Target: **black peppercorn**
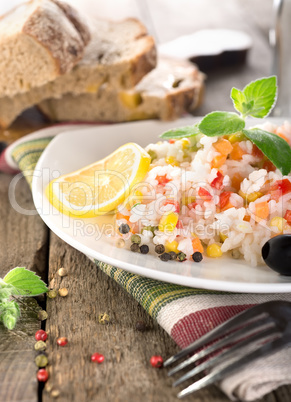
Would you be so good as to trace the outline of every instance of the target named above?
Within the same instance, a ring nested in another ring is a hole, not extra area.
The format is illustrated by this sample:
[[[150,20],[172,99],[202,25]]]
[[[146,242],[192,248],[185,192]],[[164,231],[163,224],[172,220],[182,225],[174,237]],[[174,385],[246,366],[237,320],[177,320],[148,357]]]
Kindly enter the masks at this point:
[[[122,223],[119,227],[119,231],[121,234],[125,234],[129,233],[130,229],[129,225],[127,224]]]
[[[170,260],[171,259],[171,255],[168,253],[164,253],[160,255],[159,256],[159,257],[161,260],[166,262]]]
[[[165,248],[164,245],[160,244],[158,244],[155,248],[155,252],[158,254],[163,254],[165,252]]]
[[[138,252],[139,250],[139,245],[137,243],[133,243],[132,245],[131,243],[130,250],[133,252]]]
[[[136,330],[140,331],[141,332],[145,332],[147,328],[147,327],[144,321],[137,321],[136,324]]]
[[[174,251],[170,251],[172,252],[169,252],[170,258],[172,260],[176,260],[177,256],[177,255]]]
[[[143,254],[147,254],[149,252],[149,248],[148,245],[144,245],[140,246],[140,252]]]
[[[194,252],[192,255],[193,261],[196,262],[201,262],[203,258],[202,253],[198,252]]]

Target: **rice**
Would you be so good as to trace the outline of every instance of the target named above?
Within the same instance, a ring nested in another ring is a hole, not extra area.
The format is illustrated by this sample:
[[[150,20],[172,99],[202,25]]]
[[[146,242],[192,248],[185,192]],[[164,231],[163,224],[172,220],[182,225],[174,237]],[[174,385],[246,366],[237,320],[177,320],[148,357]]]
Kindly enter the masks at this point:
[[[274,190],[279,183],[291,184],[291,175],[283,176],[249,140],[241,137],[230,143],[228,138],[200,136],[172,141],[160,141],[155,144],[149,144],[145,149],[155,156],[143,182],[138,185],[127,200],[118,207],[117,226],[127,221],[131,229],[131,234],[121,236],[128,240],[133,232],[141,236],[141,244],[148,244],[152,253],[156,244],[163,244],[167,251],[183,252],[188,260],[194,252],[200,250],[211,257],[208,246],[215,243],[223,254],[227,253],[231,256],[240,256],[253,266],[262,263],[261,248],[272,236],[282,233],[291,233],[291,221],[286,218],[291,207],[291,190],[281,194]],[[291,124],[287,122],[278,127],[268,122],[258,127],[280,135],[291,144]],[[218,144],[225,146],[228,151],[224,156]],[[160,222],[168,222],[168,228]],[[130,244],[129,239],[126,244]]]

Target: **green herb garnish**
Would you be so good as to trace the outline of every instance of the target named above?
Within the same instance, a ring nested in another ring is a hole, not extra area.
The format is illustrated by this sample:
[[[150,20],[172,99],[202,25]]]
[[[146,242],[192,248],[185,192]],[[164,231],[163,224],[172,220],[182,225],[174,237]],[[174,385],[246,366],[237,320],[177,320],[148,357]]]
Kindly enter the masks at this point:
[[[275,104],[277,93],[277,80],[275,76],[272,76],[254,81],[247,85],[242,91],[236,88],[232,88],[231,93],[231,97],[234,107],[239,113],[217,111],[207,114],[199,123],[192,126],[182,127],[165,132],[160,137],[164,139],[176,139],[196,136],[200,133],[211,137],[231,134],[240,131],[263,152],[266,157],[280,170],[283,175],[289,174],[291,170],[291,149],[288,143],[280,137],[259,128],[245,129],[245,119],[249,116],[257,118],[263,118],[269,115]]]
[[[11,300],[15,297],[36,296],[48,291],[48,290],[44,282],[34,273],[23,267],[17,267],[8,272],[8,274],[2,279],[0,279],[0,321],[9,329],[13,329],[20,315],[20,310],[17,299]]]

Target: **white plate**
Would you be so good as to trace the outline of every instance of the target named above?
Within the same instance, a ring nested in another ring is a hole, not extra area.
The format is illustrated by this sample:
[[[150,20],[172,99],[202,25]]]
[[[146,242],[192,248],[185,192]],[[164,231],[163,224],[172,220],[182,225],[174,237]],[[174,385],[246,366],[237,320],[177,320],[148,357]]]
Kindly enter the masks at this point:
[[[143,255],[115,247],[112,239],[105,236],[99,238],[98,227],[95,219],[74,219],[61,214],[51,206],[44,194],[44,190],[50,180],[56,177],[56,173],[65,174],[80,168],[104,157],[123,144],[132,141],[144,146],[151,142],[156,142],[160,133],[172,127],[191,124],[195,123],[195,118],[185,118],[173,123],[166,123],[155,121],[137,122],[80,129],[58,135],[51,142],[43,153],[37,164],[32,185],[33,198],[37,210],[48,227],[67,243],[90,257],[134,273],[159,280],[192,287],[235,292],[248,292],[262,293],[291,292],[291,278],[280,276],[265,266],[251,267],[243,261],[228,258],[214,259],[206,258],[199,264],[188,261],[182,263],[176,262],[163,262],[154,255]]]

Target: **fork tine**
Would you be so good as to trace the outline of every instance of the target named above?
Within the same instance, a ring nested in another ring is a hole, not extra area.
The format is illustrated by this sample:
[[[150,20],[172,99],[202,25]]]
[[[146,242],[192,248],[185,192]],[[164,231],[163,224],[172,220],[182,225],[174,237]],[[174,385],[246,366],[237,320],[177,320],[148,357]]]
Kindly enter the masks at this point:
[[[213,329],[213,330],[204,335],[184,349],[175,355],[171,357],[164,362],[164,368],[174,363],[192,352],[197,349],[201,347],[215,339],[225,334],[239,325],[247,321],[256,317],[260,314],[265,313],[264,309],[266,305],[272,302],[267,302],[255,306],[249,309],[244,311]]]
[[[223,362],[226,358],[231,359],[234,357],[236,352],[248,345],[253,344],[257,341],[263,341],[268,339],[272,335],[277,332],[278,333],[277,329],[273,327],[268,329],[242,341],[235,345],[218,355],[211,358],[210,359],[194,368],[185,374],[180,378],[173,383],[173,386],[176,386],[187,380],[197,374],[206,369],[208,369]]]
[[[235,341],[243,337],[251,335],[254,331],[259,331],[264,329],[268,325],[273,324],[274,326],[274,322],[269,316],[259,321],[256,321],[248,326],[244,326],[244,327],[237,330],[238,331],[233,332],[197,353],[192,356],[178,365],[168,372],[168,376],[171,376],[181,370],[212,353],[214,353],[218,350],[226,346],[230,343]]]
[[[261,357],[266,356],[279,350],[282,346],[286,344],[286,339],[280,338],[267,343],[262,346],[249,354],[244,355],[242,358],[238,358],[230,364],[221,370],[219,368],[206,376],[195,382],[177,394],[178,398],[182,398],[188,395],[205,387],[223,379],[228,375],[237,371],[244,367],[248,364]]]

